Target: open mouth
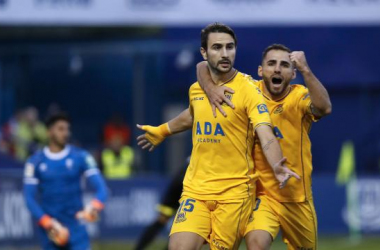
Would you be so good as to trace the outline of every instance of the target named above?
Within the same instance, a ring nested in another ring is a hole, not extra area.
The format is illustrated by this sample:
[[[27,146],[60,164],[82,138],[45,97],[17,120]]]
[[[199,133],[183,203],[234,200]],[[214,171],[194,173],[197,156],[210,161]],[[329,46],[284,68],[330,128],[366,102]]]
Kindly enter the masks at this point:
[[[272,83],[275,85],[280,85],[282,83],[283,79],[282,78],[278,76],[274,76],[273,78],[272,76]]]
[[[230,62],[228,61],[221,61],[219,64],[223,66],[229,66],[230,64]]]

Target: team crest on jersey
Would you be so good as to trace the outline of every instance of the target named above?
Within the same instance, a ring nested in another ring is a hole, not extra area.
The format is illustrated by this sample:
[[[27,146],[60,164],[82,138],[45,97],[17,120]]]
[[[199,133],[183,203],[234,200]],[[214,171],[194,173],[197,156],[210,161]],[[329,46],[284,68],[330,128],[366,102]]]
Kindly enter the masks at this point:
[[[86,159],[86,162],[90,168],[95,168],[96,166],[96,162],[94,158],[90,155],[87,155],[85,161]]]
[[[44,172],[45,171],[47,170],[47,164],[43,163],[41,163],[39,167],[40,171]]]
[[[277,106],[274,110],[274,114],[281,114],[283,111],[283,104],[281,104]]]
[[[70,169],[72,169],[73,164],[73,160],[71,159],[67,159],[65,163],[67,168]]]
[[[258,90],[258,94],[262,94],[261,90],[257,87],[256,88],[257,92]]]
[[[233,95],[233,94],[226,92],[225,95],[225,97],[231,101],[232,101]],[[223,102],[222,106],[227,106],[227,103]]]
[[[179,214],[178,212],[177,216],[175,220],[175,223],[179,223],[183,222],[187,220],[186,216],[186,212],[182,211],[180,212],[179,210]]]
[[[33,177],[34,175],[34,165],[30,163],[27,163],[25,166],[24,176],[27,177]]]
[[[266,104],[260,104],[256,107],[258,108],[259,114],[266,113],[268,113],[268,110]]]

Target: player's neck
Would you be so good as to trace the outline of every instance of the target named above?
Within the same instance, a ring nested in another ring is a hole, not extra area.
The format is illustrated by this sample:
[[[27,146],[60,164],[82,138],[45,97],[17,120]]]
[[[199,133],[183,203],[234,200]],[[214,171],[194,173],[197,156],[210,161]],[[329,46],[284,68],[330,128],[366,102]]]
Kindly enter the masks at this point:
[[[228,82],[234,77],[236,70],[235,68],[231,68],[231,69],[229,72],[225,73],[215,72],[212,70],[210,70],[211,77],[215,85],[219,85],[219,86],[224,84],[227,82]]]
[[[263,89],[264,90],[264,94],[272,100],[275,101],[277,101],[282,99],[286,96],[287,96],[290,91],[290,86],[289,86],[283,91],[278,95],[272,95],[268,89],[267,89],[265,85]]]
[[[59,145],[54,143],[49,143],[48,149],[49,147],[50,152],[54,153],[58,153],[62,151],[63,149],[64,151],[65,145],[61,146],[63,145]]]

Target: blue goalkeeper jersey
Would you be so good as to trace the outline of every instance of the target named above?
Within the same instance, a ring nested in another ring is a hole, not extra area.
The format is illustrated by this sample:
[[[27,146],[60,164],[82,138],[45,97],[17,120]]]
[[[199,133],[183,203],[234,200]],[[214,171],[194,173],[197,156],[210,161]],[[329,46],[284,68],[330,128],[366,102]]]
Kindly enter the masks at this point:
[[[47,147],[37,152],[27,160],[24,172],[24,191],[27,205],[32,214],[35,219],[40,220],[43,215],[49,215],[68,227],[79,224],[75,217],[76,213],[83,209],[82,196],[83,177],[87,177],[89,183],[96,191],[96,199],[103,203],[106,198],[106,187],[93,157],[87,152],[74,146],[68,145],[60,153],[52,153]],[[35,197],[39,195],[39,201]]]

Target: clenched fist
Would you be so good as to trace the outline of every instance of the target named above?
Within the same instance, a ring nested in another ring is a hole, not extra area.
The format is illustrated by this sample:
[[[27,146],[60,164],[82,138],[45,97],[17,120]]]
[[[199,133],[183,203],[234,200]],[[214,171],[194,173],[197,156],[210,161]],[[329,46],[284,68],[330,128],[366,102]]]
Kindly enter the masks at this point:
[[[305,55],[306,54],[302,51],[293,51],[290,55],[290,59],[293,63],[297,69],[301,74],[306,73],[309,71],[310,71],[310,69],[307,62]]]

